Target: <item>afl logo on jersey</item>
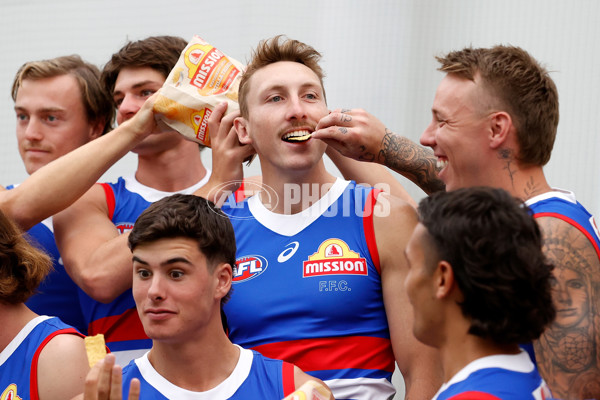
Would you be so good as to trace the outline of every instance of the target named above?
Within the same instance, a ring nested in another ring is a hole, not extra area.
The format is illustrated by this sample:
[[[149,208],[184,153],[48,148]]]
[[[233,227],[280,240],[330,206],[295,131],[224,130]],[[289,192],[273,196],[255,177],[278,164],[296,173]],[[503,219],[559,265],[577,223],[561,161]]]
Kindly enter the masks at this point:
[[[17,388],[16,384],[10,384],[3,392],[1,396],[0,395],[0,400],[22,400],[20,399],[22,398],[17,395]]]
[[[233,273],[233,283],[237,283],[249,280],[255,278],[261,274],[267,269],[268,263],[266,259],[262,256],[256,255],[252,255],[250,256],[246,256],[236,259],[236,266]]]

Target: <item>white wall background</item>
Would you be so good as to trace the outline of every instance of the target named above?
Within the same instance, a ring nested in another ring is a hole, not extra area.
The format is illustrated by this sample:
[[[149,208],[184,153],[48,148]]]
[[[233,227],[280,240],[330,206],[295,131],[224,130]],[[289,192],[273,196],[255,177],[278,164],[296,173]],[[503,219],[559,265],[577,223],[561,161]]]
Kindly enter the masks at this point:
[[[599,169],[593,156],[600,152],[598,114],[600,110],[600,2],[593,0],[370,0],[296,0],[227,1],[89,0],[0,0],[0,130],[0,183],[7,184],[23,180],[26,175],[17,151],[13,105],[9,90],[15,73],[23,62],[76,53],[101,67],[126,41],[164,34],[177,35],[187,39],[198,34],[227,54],[245,63],[257,41],[282,33],[312,45],[324,54],[323,65],[327,75],[325,82],[330,107],[364,108],[380,118],[392,130],[417,140],[430,119],[430,109],[436,87],[442,77],[433,56],[471,45],[478,47],[499,44],[511,44],[523,47],[551,70],[560,94],[561,112],[559,131],[552,158],[545,171],[551,185],[575,191],[580,201],[594,213],[600,215]],[[112,180],[124,173],[135,169],[135,158],[129,154],[105,175],[105,180]],[[410,182],[399,177],[416,200],[424,194]],[[247,173],[258,173],[259,164],[255,162]],[[203,155],[209,162],[210,151]]]

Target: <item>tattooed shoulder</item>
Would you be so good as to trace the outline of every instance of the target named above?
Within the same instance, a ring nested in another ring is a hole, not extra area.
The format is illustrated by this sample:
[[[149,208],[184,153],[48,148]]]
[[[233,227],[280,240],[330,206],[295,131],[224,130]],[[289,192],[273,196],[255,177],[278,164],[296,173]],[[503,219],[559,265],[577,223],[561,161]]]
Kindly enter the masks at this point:
[[[579,229],[558,218],[544,217],[536,219],[544,234],[544,252],[549,260],[554,264],[553,298],[557,313],[556,319],[535,344],[535,348],[539,371],[550,387],[555,397],[567,399],[574,398],[584,399],[591,398],[600,398],[600,325],[600,261],[593,245]]]

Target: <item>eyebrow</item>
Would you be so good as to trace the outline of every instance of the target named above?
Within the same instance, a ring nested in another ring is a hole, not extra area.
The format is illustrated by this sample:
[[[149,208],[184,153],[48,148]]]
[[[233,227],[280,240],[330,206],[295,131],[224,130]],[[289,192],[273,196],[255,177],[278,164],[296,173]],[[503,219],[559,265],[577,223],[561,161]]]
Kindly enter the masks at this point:
[[[153,80],[144,80],[146,81],[139,82],[130,87],[132,88],[130,89],[138,89],[149,84],[155,84],[158,86],[162,86],[163,84]],[[113,92],[113,96],[116,94],[121,94],[122,92],[121,90],[117,90]]]
[[[35,111],[38,112],[46,113],[50,112],[64,112],[65,110],[64,108],[54,107],[47,107]],[[17,106],[15,106],[14,109],[16,111],[28,111],[25,107]]]
[[[160,266],[167,266],[172,264],[181,263],[187,264],[191,265],[191,262],[187,259],[183,257],[175,257],[170,259],[169,259],[161,263],[160,262]],[[133,262],[137,262],[144,265],[149,265],[149,263],[143,260],[136,256],[133,256],[132,261]]]
[[[275,90],[287,90],[288,86],[283,84],[274,84],[274,85],[266,87],[263,92]],[[317,83],[309,82],[308,82],[301,85],[300,86],[301,89],[310,88],[318,88],[322,90],[321,85]]]

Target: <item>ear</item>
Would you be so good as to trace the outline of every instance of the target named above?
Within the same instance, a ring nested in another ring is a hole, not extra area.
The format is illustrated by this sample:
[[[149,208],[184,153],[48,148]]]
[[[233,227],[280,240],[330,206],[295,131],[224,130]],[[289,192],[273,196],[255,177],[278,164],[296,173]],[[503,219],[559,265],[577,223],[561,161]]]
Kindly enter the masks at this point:
[[[514,128],[511,116],[507,112],[502,111],[496,112],[491,115],[490,120],[491,127],[490,134],[490,146],[492,149],[496,149],[502,146],[507,140],[511,131],[515,129]]]
[[[435,273],[435,277],[434,281],[436,285],[436,290],[435,292],[436,298],[440,299],[447,298],[451,294],[453,289],[455,285],[455,281],[453,271],[451,264],[443,260],[438,262]]]
[[[251,144],[251,139],[249,135],[248,128],[247,130],[248,123],[246,119],[242,117],[237,117],[234,121],[234,126],[238,135],[239,142],[242,144]]]
[[[220,300],[228,294],[231,288],[232,282],[232,268],[230,264],[226,263],[221,263],[216,266],[213,275],[215,279],[216,286],[215,291],[215,297]]]
[[[104,122],[100,121],[96,121],[90,126],[89,139],[92,140],[97,139],[98,137],[102,136],[104,128]]]

